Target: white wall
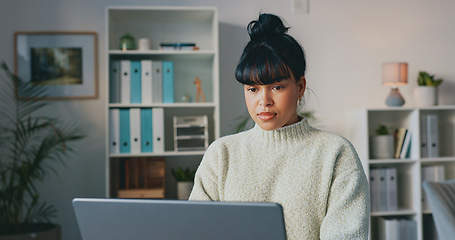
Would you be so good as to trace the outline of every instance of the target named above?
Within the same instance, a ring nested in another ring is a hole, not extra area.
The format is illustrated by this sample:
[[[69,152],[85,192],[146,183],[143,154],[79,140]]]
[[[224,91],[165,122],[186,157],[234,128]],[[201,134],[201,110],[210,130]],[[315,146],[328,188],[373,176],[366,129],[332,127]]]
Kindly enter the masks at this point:
[[[306,50],[308,65],[307,77],[309,86],[313,92],[307,100],[308,109],[315,111],[320,127],[343,135],[347,134],[345,118],[348,111],[360,107],[384,106],[384,101],[390,89],[381,85],[381,63],[385,61],[407,61],[409,65],[409,84],[399,88],[406,100],[406,106],[413,106],[412,91],[418,71],[425,70],[445,79],[440,91],[440,104],[455,104],[455,29],[452,25],[455,21],[455,2],[451,0],[384,0],[380,1],[348,0],[310,0],[310,12],[306,14],[292,14],[289,0],[226,0],[129,0],[72,0],[0,0],[0,58],[13,67],[13,32],[18,31],[96,31],[99,35],[99,99],[91,100],[55,101],[55,110],[49,111],[50,115],[57,114],[78,122],[90,136],[76,144],[77,152],[71,155],[67,167],[58,167],[60,177],[49,177],[41,186],[43,198],[56,205],[59,211],[58,221],[63,227],[63,240],[80,239],[70,202],[73,197],[103,197],[105,193],[105,145],[106,77],[104,70],[106,66],[105,37],[105,7],[110,5],[203,6],[214,6],[219,8],[220,32],[221,125],[223,135],[230,133],[236,117],[246,113],[241,88],[233,77],[235,67],[247,38],[245,27],[248,22],[257,16],[259,11],[274,13],[283,17],[292,28],[290,32],[300,41]]]

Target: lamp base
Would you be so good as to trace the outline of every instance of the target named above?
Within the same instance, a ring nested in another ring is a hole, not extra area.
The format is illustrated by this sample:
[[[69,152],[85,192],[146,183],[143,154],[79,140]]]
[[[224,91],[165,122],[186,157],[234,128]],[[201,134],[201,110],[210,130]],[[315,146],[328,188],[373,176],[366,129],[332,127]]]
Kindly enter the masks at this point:
[[[402,96],[398,90],[398,88],[392,88],[390,93],[387,98],[385,102],[387,106],[402,106],[405,102],[404,98]]]

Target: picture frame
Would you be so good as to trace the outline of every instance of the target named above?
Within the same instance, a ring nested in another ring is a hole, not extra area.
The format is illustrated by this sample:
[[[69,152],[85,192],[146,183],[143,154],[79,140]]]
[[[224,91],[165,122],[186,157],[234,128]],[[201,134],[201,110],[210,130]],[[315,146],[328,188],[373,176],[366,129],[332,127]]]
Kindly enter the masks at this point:
[[[15,32],[14,36],[15,52],[15,74],[24,81],[33,84],[43,84],[46,94],[45,99],[91,99],[98,98],[98,63],[97,32]],[[23,99],[29,97],[25,93],[17,92],[18,99]]]

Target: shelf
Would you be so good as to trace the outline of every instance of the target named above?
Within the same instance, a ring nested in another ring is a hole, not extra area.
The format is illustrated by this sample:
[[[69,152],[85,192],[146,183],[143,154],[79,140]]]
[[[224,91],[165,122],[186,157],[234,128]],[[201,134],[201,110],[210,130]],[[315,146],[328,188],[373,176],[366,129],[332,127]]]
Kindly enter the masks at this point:
[[[437,158],[425,158],[420,160],[422,164],[426,164],[441,163],[454,162],[455,164],[455,157],[439,157]]]
[[[123,55],[121,56],[128,55],[155,55],[159,56],[172,55],[183,55],[181,56],[189,55],[192,57],[200,55],[200,56],[213,57],[215,54],[215,52],[210,50],[129,50],[125,51],[121,50],[109,50],[109,54],[112,55]]]
[[[372,212],[371,215],[373,217],[379,217],[396,216],[409,216],[416,215],[417,213],[416,211],[407,209],[401,209],[397,211],[378,212]]]
[[[143,153],[133,154],[129,153],[113,154],[109,154],[110,159],[111,158],[121,158],[140,157],[152,157],[171,156],[193,156],[204,155],[205,151],[166,151],[168,152],[156,153]]]
[[[152,107],[171,108],[199,108],[203,107],[208,108],[215,108],[217,104],[213,103],[164,103],[144,104],[133,104],[113,103],[109,103],[109,108],[148,108]]]
[[[388,164],[410,164],[415,163],[418,161],[414,159],[385,159],[377,160],[379,159],[375,159],[373,160],[369,160],[369,164],[375,165],[376,164],[381,164],[379,165]]]

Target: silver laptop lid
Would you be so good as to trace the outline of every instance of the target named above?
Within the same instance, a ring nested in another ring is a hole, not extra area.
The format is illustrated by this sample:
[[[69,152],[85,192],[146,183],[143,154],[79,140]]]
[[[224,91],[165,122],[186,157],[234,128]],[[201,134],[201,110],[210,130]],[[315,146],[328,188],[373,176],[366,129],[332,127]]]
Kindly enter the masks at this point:
[[[272,203],[245,203],[223,202],[207,202],[172,200],[144,200],[122,199],[101,199],[77,198],[72,201],[83,240],[98,240],[102,239],[117,240],[124,240],[128,239],[141,240],[149,239],[168,240],[192,239],[197,240],[247,240],[257,239],[264,240],[281,240],[286,238],[282,207],[278,204]]]

